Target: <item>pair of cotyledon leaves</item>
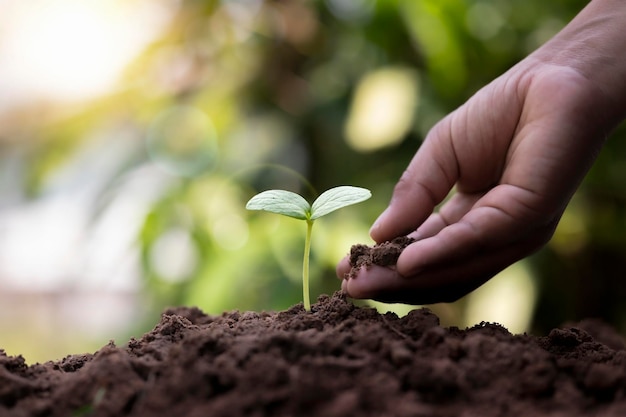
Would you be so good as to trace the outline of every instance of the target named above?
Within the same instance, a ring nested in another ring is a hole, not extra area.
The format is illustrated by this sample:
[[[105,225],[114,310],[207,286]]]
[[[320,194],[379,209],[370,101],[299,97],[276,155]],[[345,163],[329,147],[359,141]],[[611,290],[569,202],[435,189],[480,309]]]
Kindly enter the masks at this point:
[[[291,217],[298,219],[311,221],[330,213],[343,207],[361,202],[371,197],[371,192],[364,188],[349,186],[338,186],[323,192],[311,205],[301,196],[295,193],[283,190],[270,190],[259,193],[250,199],[245,207],[250,210],[262,210]]]

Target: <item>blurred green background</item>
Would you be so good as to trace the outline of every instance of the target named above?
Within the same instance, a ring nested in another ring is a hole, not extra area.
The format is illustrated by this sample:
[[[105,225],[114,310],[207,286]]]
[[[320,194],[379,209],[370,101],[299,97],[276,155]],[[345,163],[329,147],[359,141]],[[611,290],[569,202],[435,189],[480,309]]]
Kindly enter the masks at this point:
[[[373,199],[316,221],[312,250],[312,296],[332,292],[340,287],[333,268],[354,243],[371,243],[367,228],[387,204],[395,183],[431,126],[558,31],[585,5],[587,1],[491,0],[94,0],[51,0],[36,2],[0,1],[0,346],[10,354],[23,354],[30,363],[97,349],[113,338],[120,344],[152,328],[167,305],[195,305],[214,315],[226,310],[281,310],[299,302],[304,225],[290,218],[245,210],[245,203],[254,193],[274,187],[301,193],[310,200],[326,189],[343,183],[372,189]],[[565,214],[553,240],[543,251],[509,268],[475,292],[455,303],[431,306],[446,325],[467,326],[483,320],[501,322],[515,332],[528,331],[541,333],[568,320],[599,316],[624,332],[626,323],[624,274],[626,270],[626,144],[624,128],[615,132]],[[374,304],[404,314],[411,307]]]

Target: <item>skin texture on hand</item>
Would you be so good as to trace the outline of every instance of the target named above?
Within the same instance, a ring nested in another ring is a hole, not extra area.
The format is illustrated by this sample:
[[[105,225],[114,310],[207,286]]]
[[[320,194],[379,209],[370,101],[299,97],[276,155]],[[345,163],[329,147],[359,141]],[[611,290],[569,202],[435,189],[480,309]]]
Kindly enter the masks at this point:
[[[455,300],[479,286],[498,272],[542,247],[551,238],[565,208],[598,154],[608,134],[623,117],[626,104],[626,63],[622,55],[626,48],[626,7],[617,0],[594,0],[561,32],[537,51],[479,91],[464,104],[433,127],[395,187],[389,206],[379,217],[370,230],[371,237],[378,243],[408,234],[418,240],[401,253],[395,268],[371,267],[351,279],[344,279],[342,287],[351,297],[420,304]],[[338,277],[344,278],[350,267],[346,257],[337,267]],[[435,208],[454,190],[453,195],[434,213]]]

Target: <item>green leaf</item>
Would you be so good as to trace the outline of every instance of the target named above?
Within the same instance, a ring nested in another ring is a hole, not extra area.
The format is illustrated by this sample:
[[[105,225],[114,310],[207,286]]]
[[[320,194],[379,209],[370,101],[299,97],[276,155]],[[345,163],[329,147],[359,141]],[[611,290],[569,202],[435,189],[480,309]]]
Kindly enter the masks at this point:
[[[313,203],[311,209],[311,215],[310,219],[314,220],[340,208],[361,202],[370,198],[371,196],[371,192],[364,188],[349,186],[339,186],[328,190],[321,194]]]
[[[311,205],[302,197],[295,193],[283,190],[269,190],[260,193],[251,198],[246,205],[246,209],[253,210],[262,210],[287,216],[302,220],[306,220],[311,212]]]

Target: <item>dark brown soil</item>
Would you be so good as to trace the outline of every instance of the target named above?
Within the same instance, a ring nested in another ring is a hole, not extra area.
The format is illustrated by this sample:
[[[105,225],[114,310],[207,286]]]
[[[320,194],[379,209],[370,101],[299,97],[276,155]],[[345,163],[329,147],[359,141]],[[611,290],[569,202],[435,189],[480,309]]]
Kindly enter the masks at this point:
[[[118,348],[112,342],[94,354],[72,355],[60,361],[27,366],[21,357],[9,357],[0,352],[0,416],[200,416],[340,416],[626,416],[626,353],[621,337],[599,322],[587,321],[552,331],[546,336],[513,335],[497,324],[482,323],[468,329],[442,328],[437,317],[428,309],[416,309],[402,319],[391,313],[382,315],[370,308],[356,307],[339,292],[330,297],[323,295],[308,313],[299,305],[278,313],[231,312],[209,317],[196,308],[167,309],[153,331]]]
[[[394,266],[404,248],[415,241],[413,238],[404,236],[395,239],[370,246],[362,244],[356,244],[351,247],[350,254],[350,262],[351,268],[347,278],[353,278],[357,274],[359,269],[363,267],[367,268],[374,264],[381,266]]]

